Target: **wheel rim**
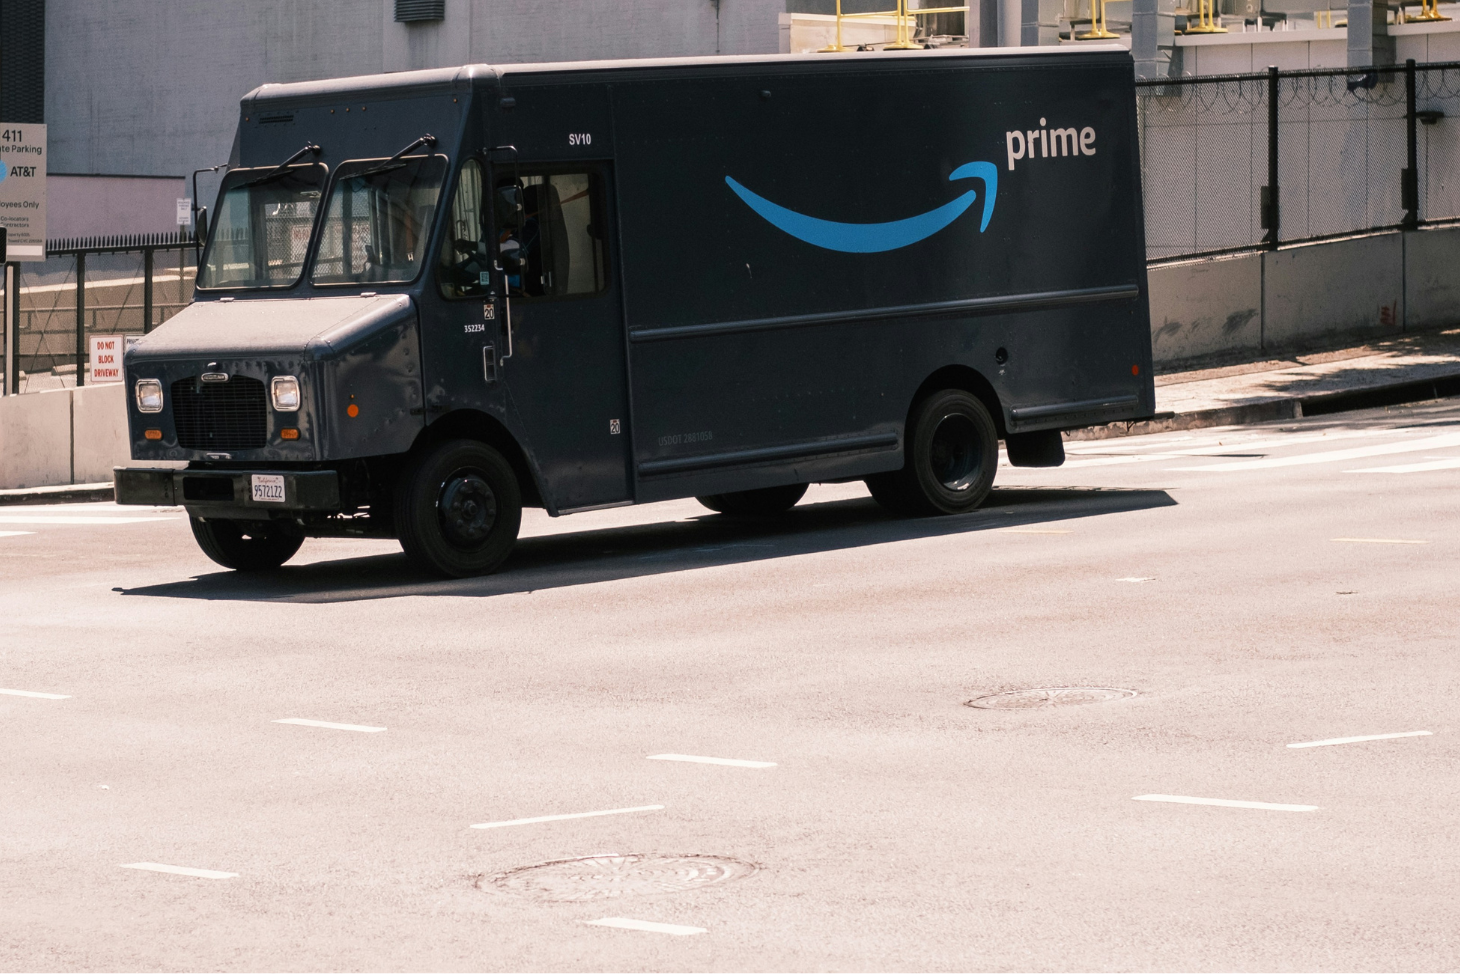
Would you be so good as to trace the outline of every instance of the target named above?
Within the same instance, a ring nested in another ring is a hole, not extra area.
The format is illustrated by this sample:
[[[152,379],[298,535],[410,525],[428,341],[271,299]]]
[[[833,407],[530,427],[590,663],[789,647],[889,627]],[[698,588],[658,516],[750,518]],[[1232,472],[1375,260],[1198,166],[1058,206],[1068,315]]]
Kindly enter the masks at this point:
[[[437,506],[438,517],[444,538],[453,547],[463,550],[472,550],[480,547],[486,542],[496,521],[497,507],[495,495],[483,476],[475,471],[462,470],[447,478],[439,494]]]
[[[949,414],[942,418],[933,431],[929,452],[929,470],[942,488],[951,492],[968,491],[981,475],[983,463],[982,451],[977,428],[969,417],[959,414]]]

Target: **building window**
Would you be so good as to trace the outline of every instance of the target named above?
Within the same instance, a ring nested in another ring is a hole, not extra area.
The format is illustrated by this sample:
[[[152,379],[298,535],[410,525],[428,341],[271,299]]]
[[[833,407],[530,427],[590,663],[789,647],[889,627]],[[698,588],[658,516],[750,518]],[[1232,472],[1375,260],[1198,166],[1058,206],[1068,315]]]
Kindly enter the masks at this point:
[[[394,21],[403,23],[439,21],[445,20],[445,0],[395,0],[394,15]]]

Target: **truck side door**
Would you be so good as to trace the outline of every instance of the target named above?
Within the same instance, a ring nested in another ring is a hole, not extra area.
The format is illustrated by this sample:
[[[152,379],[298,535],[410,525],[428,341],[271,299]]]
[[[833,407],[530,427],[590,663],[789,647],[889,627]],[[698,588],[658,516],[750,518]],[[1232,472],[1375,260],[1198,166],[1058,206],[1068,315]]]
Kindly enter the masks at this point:
[[[558,166],[496,167],[494,180],[497,190],[519,184],[523,203],[520,227],[498,227],[497,244],[505,279],[510,342],[500,370],[510,407],[527,440],[522,444],[539,469],[549,504],[560,512],[615,504],[632,500],[626,360],[620,289],[610,249],[614,239],[610,166],[577,162]]]

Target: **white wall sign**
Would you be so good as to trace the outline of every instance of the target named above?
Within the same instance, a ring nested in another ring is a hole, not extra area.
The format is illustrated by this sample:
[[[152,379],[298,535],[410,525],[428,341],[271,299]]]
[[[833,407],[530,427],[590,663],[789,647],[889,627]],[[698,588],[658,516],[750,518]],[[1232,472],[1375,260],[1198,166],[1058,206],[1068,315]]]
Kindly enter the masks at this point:
[[[46,219],[46,125],[38,124],[0,122],[0,222],[8,231],[7,260],[12,261],[43,261],[45,257]]]
[[[192,200],[189,198],[176,198],[176,222],[178,226],[185,227],[191,224],[192,218]]]
[[[125,335],[91,335],[89,339],[90,343],[90,364],[89,383],[96,384],[121,382],[125,379],[122,370],[123,356],[127,343]]]

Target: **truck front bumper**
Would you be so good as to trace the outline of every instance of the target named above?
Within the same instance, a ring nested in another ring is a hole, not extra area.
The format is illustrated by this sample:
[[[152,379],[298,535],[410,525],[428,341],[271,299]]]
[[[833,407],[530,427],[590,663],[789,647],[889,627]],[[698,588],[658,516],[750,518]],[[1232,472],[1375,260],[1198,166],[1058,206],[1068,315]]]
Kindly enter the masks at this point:
[[[158,506],[184,506],[200,515],[210,514],[218,517],[267,518],[272,511],[307,511],[338,512],[341,505],[338,474],[334,471],[226,470],[200,470],[116,467],[114,471],[115,497],[118,504]],[[282,478],[282,492],[277,488]]]

